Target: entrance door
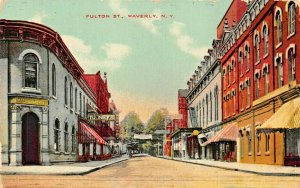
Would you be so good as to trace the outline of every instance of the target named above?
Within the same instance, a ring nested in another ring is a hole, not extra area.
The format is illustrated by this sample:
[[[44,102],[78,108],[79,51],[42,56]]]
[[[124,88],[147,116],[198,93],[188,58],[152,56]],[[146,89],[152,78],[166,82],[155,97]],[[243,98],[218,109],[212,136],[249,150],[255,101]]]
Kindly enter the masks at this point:
[[[28,165],[39,164],[39,132],[38,117],[33,113],[26,113],[22,118],[22,161],[23,165]]]

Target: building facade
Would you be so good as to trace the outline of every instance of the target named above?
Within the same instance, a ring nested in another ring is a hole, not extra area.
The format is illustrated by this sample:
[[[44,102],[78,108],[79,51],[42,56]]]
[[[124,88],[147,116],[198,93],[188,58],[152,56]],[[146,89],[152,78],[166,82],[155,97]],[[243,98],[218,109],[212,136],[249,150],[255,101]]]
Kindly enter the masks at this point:
[[[0,55],[1,77],[0,81],[1,91],[0,101],[2,108],[0,114],[1,129],[0,134],[0,139],[2,164],[9,165],[20,165],[37,164],[48,165],[52,163],[66,161],[74,161],[78,159],[78,155],[82,152],[82,147],[78,147],[78,134],[81,123],[81,119],[87,119],[89,111],[100,113],[104,104],[99,105],[99,96],[85,78],[83,70],[68,49],[58,34],[50,28],[39,24],[23,21],[0,20]],[[86,136],[97,140],[93,134],[86,129],[85,130],[90,134]],[[108,100],[107,102],[107,112],[108,110]],[[85,124],[90,124],[86,120]]]
[[[300,68],[297,64],[299,60],[299,42],[298,38],[300,26],[299,5],[298,1],[253,0],[248,3],[246,9],[240,19],[230,24],[226,18],[223,19],[224,31],[222,43],[219,52],[221,58],[223,82],[222,84],[223,106],[223,121],[232,124],[237,124],[239,128],[239,137],[237,140],[237,157],[240,162],[249,163],[288,165],[299,165],[300,145],[300,124],[296,121],[289,121],[289,119],[297,119],[297,112],[291,109],[289,115],[279,117],[278,111],[284,113],[292,104],[297,111],[299,92],[299,74]]]

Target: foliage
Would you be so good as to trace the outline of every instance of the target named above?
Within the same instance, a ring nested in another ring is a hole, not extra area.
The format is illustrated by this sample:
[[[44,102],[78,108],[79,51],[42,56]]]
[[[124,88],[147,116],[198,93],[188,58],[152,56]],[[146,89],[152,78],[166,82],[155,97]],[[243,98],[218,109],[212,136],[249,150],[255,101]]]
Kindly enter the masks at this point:
[[[164,130],[165,128],[165,119],[168,114],[169,114],[167,109],[166,108],[162,108],[158,110],[157,110],[152,114],[147,123],[146,132],[147,134],[151,134],[156,130]]]
[[[129,141],[133,140],[133,135],[142,133],[144,130],[144,125],[142,121],[140,120],[139,116],[136,112],[132,111],[128,113],[121,122],[120,125],[120,138],[124,141]]]

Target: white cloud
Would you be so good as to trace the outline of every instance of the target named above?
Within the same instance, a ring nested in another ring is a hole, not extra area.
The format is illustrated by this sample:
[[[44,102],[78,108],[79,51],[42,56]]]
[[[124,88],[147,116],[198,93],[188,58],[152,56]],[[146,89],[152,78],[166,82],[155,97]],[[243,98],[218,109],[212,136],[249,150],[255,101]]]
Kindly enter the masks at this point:
[[[41,24],[43,23],[43,20],[46,16],[47,15],[43,12],[39,12],[35,14],[32,18],[32,19],[29,20],[29,21]]]
[[[134,20],[138,23],[143,27],[150,32],[154,34],[158,34],[158,27],[153,23],[161,19],[157,16],[156,18],[138,19]],[[122,0],[110,0],[108,4],[111,9],[117,14],[121,14],[122,16],[127,17],[130,13],[129,9],[122,6]],[[154,10],[151,14],[160,15],[161,13],[162,12],[158,10]]]
[[[208,47],[200,47],[196,44],[195,40],[184,32],[185,24],[184,24],[180,22],[173,22],[171,25],[169,30],[172,36],[176,39],[176,43],[180,50],[198,59],[202,59],[205,54],[206,56]]]
[[[115,69],[120,67],[124,59],[129,55],[131,51],[130,47],[124,44],[112,43],[107,43],[102,46],[100,46],[99,50],[100,52],[96,54],[104,54],[101,57],[93,54],[92,51],[92,47],[84,42],[84,41],[74,36],[66,35],[62,35],[63,41],[64,41],[78,62],[83,68],[86,72],[93,73],[100,69],[106,68],[111,69]]]

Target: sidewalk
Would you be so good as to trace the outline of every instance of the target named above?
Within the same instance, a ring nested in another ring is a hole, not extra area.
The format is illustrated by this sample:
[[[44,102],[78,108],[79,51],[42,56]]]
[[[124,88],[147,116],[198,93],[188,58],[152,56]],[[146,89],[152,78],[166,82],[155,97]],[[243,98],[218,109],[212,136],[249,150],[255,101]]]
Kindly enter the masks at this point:
[[[158,157],[160,158],[169,160],[173,160],[183,162],[200,165],[219,168],[236,171],[251,173],[268,176],[300,176],[300,167],[293,167],[283,166],[273,165],[255,164],[251,164],[232,162],[227,162],[208,160],[196,160],[192,159],[188,160],[184,159],[175,159],[177,158],[172,159],[168,157]]]
[[[127,160],[128,160],[128,156],[127,155],[123,155],[123,156],[110,159],[102,161],[92,161],[84,163],[61,164],[57,164],[50,166],[0,166],[0,175],[84,175],[105,167],[113,164]]]

